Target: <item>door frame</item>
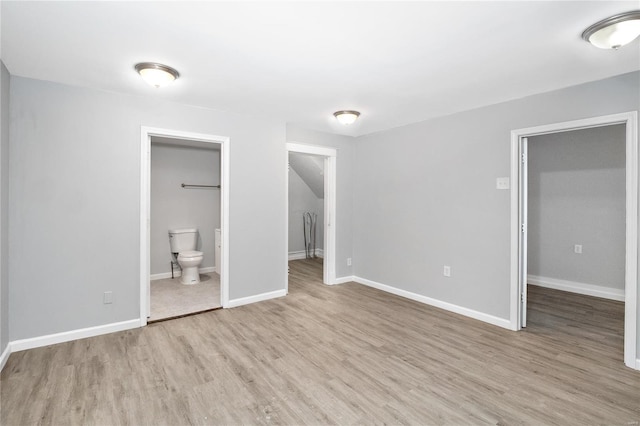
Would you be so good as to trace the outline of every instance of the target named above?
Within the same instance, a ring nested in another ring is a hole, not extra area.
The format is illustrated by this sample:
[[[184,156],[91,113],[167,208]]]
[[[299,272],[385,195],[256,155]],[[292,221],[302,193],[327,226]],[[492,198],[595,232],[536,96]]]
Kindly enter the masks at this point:
[[[640,370],[640,363],[637,359],[637,330],[638,312],[637,308],[638,286],[638,146],[637,111],[622,113],[520,129],[512,130],[511,135],[511,256],[510,291],[510,321],[512,330],[520,330],[522,326],[522,310],[527,308],[521,301],[522,290],[527,284],[522,282],[526,277],[526,271],[521,271],[522,260],[526,252],[521,249],[522,238],[527,238],[526,224],[521,223],[521,197],[528,197],[527,189],[520,178],[523,169],[522,156],[523,152],[522,139],[532,136],[619,124],[626,124],[626,202],[625,283],[624,359],[625,366]]]
[[[141,126],[140,199],[140,326],[146,326],[148,317],[150,313],[150,182],[151,160],[151,136],[183,140],[204,142],[220,145],[221,153],[220,193],[221,201],[220,212],[222,245],[223,249],[221,253],[221,265],[216,265],[220,275],[220,298],[223,309],[228,306],[229,298],[229,197],[230,190],[229,183],[229,172],[230,156],[229,151],[230,141],[229,137],[204,134],[178,130]]]
[[[336,231],[335,227],[336,215],[336,192],[337,182],[336,177],[337,149],[327,147],[303,144],[295,142],[288,142],[286,145],[286,158],[287,176],[285,188],[286,194],[285,200],[286,202],[286,231],[285,246],[286,260],[285,264],[286,276],[286,290],[288,293],[288,259],[289,253],[288,249],[289,225],[289,181],[288,177],[289,163],[289,155],[291,152],[315,155],[324,157],[324,233],[323,264],[323,283],[329,285],[336,284]]]

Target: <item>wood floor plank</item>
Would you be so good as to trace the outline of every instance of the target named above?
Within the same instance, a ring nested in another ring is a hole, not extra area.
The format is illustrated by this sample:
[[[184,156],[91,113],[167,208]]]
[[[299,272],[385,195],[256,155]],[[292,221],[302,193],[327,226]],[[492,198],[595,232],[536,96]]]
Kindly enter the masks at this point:
[[[623,366],[624,303],[529,286],[529,327],[516,333],[354,283],[326,287],[321,282],[322,264],[320,259],[292,261],[288,297],[154,324],[144,328],[14,353],[10,357],[0,377],[0,424],[5,425],[153,425],[394,424],[419,425],[428,424],[638,424],[640,420],[640,373]]]

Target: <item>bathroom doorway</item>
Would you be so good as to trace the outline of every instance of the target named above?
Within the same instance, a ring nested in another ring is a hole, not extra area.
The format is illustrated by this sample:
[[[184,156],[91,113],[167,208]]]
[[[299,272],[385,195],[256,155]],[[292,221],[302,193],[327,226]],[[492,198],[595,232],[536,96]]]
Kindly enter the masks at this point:
[[[228,244],[228,190],[228,138],[160,129],[142,128],[141,247],[141,324],[168,319],[224,307],[228,299],[228,256],[224,249]]]
[[[287,272],[289,272],[289,262],[308,262],[307,268],[310,273],[322,273],[318,278],[325,284],[335,284],[335,258],[336,236],[335,228],[336,184],[336,149],[295,143],[287,143],[287,165],[288,175],[286,192],[287,196]]]

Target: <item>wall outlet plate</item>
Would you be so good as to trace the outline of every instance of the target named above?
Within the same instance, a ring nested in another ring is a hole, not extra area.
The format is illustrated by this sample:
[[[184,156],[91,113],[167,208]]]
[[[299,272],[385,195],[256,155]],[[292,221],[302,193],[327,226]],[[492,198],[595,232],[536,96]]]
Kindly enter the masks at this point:
[[[496,189],[502,190],[506,190],[510,189],[510,178],[508,177],[498,177],[496,180]]]

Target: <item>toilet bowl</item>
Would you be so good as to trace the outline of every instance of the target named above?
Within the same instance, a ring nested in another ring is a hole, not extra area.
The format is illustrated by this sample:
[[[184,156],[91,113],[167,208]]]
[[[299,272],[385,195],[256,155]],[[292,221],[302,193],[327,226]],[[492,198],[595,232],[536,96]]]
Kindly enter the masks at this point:
[[[186,229],[170,229],[169,232],[170,247],[173,258],[180,266],[182,272],[180,282],[187,285],[200,283],[200,278],[198,269],[203,260],[203,252],[195,250],[197,246],[198,229],[194,228]]]
[[[203,259],[203,253],[199,251],[185,251],[178,254],[177,261],[180,266],[182,271],[181,275],[180,282],[187,285],[200,283],[199,271],[199,267]]]

